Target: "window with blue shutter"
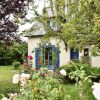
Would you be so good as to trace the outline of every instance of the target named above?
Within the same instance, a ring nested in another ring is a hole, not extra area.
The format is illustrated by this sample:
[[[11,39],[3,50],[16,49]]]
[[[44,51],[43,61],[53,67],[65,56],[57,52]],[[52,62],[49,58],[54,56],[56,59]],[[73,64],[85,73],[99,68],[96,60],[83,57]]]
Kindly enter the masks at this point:
[[[35,52],[36,62],[36,69],[40,68],[42,66],[47,66],[48,68],[48,69],[52,70],[59,67],[59,51],[57,47],[53,46],[49,45],[51,46],[46,46],[42,47],[42,49],[38,48],[37,47]]]

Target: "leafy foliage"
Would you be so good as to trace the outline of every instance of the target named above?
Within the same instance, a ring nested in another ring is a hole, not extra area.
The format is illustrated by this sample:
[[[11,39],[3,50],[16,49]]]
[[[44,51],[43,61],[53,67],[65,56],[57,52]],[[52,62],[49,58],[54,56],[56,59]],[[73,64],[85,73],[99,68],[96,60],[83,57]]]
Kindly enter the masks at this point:
[[[7,44],[5,45],[11,44],[11,41],[16,40],[16,41],[20,41],[20,38],[14,33],[17,31],[18,27],[18,18],[23,18],[26,14],[28,6],[28,0],[1,0],[0,3],[0,44],[4,44],[2,45]]]
[[[14,67],[14,69],[17,69],[17,71],[20,66],[20,62],[16,61],[17,62],[13,62],[12,64]]]
[[[76,63],[73,62],[67,65],[65,65],[59,68],[62,69],[66,70],[67,75],[65,76],[67,77],[61,78],[65,80],[63,81],[70,82],[68,83],[73,82],[75,83],[77,81],[79,81],[83,76],[83,78],[86,77],[90,77],[88,78],[93,80],[91,81],[99,81],[100,77],[99,79],[100,75],[100,68],[94,67],[93,68],[90,64],[86,64]]]
[[[12,62],[16,61],[23,62],[23,57],[27,56],[27,47],[26,43],[22,44],[16,43],[14,45],[10,46],[6,46],[2,47],[1,45],[0,50],[0,65],[8,65],[12,64]]]
[[[62,0],[64,1],[56,0],[49,0],[48,7],[44,7],[43,12],[43,13],[39,15],[39,14],[35,9],[36,13],[36,17],[35,20],[36,20],[43,24],[44,28],[45,29],[47,34],[46,34],[44,38],[48,38],[53,37],[63,40],[65,44],[67,51],[67,46],[72,47],[76,47],[80,49],[86,45],[91,45],[91,44],[96,46],[96,47],[100,48],[100,33],[99,35],[100,29],[100,14],[99,10],[100,8],[100,4],[99,0],[73,0]],[[31,28],[29,31],[33,31]],[[49,26],[48,24],[49,21]]]
[[[40,71],[37,72],[37,71],[32,74],[32,80],[29,80],[29,81],[28,85],[22,88],[24,90],[22,90],[20,95],[14,100],[18,100],[16,99],[20,100],[24,99],[25,100],[29,99],[40,100],[44,100],[42,99],[47,100],[67,100],[65,99],[70,100],[70,96],[68,95],[64,95],[64,89],[60,84],[58,80],[48,75],[48,73],[47,69],[43,68],[41,68]]]

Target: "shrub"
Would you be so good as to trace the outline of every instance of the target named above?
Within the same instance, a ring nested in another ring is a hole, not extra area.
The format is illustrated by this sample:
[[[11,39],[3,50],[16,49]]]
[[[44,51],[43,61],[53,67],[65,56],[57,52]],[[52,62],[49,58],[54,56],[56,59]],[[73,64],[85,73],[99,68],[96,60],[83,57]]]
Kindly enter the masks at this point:
[[[67,80],[65,81],[71,83],[75,83],[74,77],[73,80],[70,76],[71,73],[75,72],[76,74],[77,70],[81,72],[82,71],[84,71],[86,75],[87,76],[91,75],[91,66],[89,64],[85,64],[70,62],[72,63],[70,63],[59,68],[61,70],[62,69],[66,70],[66,72],[67,74],[65,78],[64,76],[64,80]],[[76,75],[75,74],[75,76],[76,76]]]
[[[11,57],[0,57],[0,65],[11,65],[12,64],[12,60]]]
[[[19,69],[20,63],[19,61],[16,61],[11,64],[13,65],[15,70],[18,69]]]
[[[100,66],[99,68],[95,67],[92,67],[91,70],[91,74],[92,78],[91,78],[93,82],[99,82],[100,80]]]
[[[20,95],[17,96],[15,100],[69,100],[70,96],[69,95],[65,95],[64,89],[57,79],[55,79],[55,78],[48,75],[48,70],[44,68],[42,68],[38,71],[33,71],[35,72],[31,75],[32,77],[32,79],[28,81],[30,82],[26,84],[28,85],[26,85],[22,87],[22,91],[21,91]]]

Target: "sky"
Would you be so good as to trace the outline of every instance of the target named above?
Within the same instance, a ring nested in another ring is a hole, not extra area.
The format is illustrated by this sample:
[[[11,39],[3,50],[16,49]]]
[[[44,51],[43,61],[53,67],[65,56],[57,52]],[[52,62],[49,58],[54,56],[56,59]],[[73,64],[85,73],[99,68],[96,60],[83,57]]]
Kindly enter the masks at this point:
[[[41,14],[44,7],[45,4],[45,7],[48,7],[49,3],[47,1],[49,0],[35,0],[35,5],[37,6],[37,10],[39,14]],[[18,34],[19,34],[23,31],[27,29],[31,28],[34,22],[30,23],[28,22],[23,25],[19,25]],[[34,18],[34,14],[32,10],[29,10],[28,11],[28,12],[26,16],[26,17],[29,21],[33,16]],[[24,41],[28,41],[28,38],[26,37],[21,37]],[[33,7],[31,6],[30,6],[30,9]]]
[[[35,5],[37,6],[37,10],[40,15],[42,12],[43,7],[44,9],[44,5],[47,7],[48,5],[48,3],[44,4],[44,1],[47,1],[45,0],[36,0]],[[19,34],[26,29],[28,29],[32,27],[33,23],[30,23],[28,22],[23,25],[19,25],[18,34]],[[34,13],[30,10],[28,10],[28,12],[26,16],[26,17],[29,21],[33,16],[34,18]],[[27,41],[27,38],[26,37],[22,37],[23,40]],[[31,9],[31,6],[30,7]]]
[[[40,15],[42,12],[43,7],[44,9],[44,1],[47,1],[45,0],[36,0],[35,5],[37,6],[37,10]],[[32,25],[32,23],[27,23],[23,25],[20,25],[19,28],[19,33],[24,30],[30,28]],[[27,13],[26,17],[29,21],[33,16],[34,18],[34,13],[30,10],[28,10],[28,15]],[[48,6],[48,3],[45,5]]]

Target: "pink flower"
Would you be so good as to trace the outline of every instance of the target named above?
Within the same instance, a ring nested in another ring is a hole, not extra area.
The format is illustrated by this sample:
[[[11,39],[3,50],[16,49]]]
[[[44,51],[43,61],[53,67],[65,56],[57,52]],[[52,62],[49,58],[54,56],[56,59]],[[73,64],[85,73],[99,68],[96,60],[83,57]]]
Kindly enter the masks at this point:
[[[27,58],[27,59],[32,60],[33,58],[30,54]]]
[[[28,64],[29,63],[25,62],[24,61],[23,66],[28,66]]]

